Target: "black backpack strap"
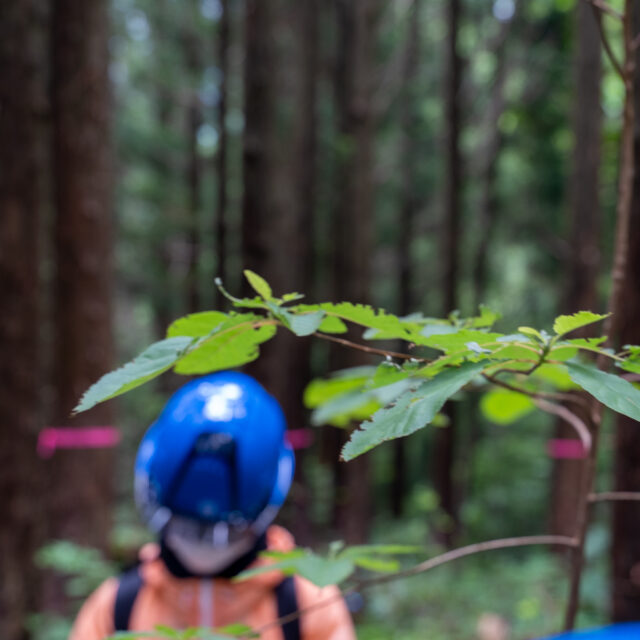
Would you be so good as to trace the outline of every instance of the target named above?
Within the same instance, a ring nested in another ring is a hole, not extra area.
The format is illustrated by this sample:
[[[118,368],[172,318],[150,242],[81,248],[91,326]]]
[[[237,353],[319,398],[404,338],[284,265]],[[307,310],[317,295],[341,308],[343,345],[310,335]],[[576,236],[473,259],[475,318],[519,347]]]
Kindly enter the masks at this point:
[[[275,590],[279,618],[286,616],[298,611],[298,606],[295,587],[295,583],[293,577],[289,576],[279,583]],[[299,618],[296,618],[282,624],[283,636],[284,640],[301,640]]]
[[[119,578],[119,582],[115,600],[114,613],[114,627],[115,631],[127,631],[129,627],[130,616],[137,596],[143,584],[143,581],[137,566],[121,574]]]

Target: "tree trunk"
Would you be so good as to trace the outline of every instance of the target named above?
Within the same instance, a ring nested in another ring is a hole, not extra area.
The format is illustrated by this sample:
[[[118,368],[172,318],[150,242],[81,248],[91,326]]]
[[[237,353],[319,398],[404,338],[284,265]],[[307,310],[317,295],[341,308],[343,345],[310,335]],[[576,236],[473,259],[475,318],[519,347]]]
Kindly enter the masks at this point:
[[[398,247],[399,271],[399,315],[406,315],[413,311],[414,302],[412,292],[414,273],[412,261],[412,240],[415,234],[415,222],[418,211],[417,191],[418,187],[416,173],[420,155],[420,142],[418,135],[416,87],[417,71],[420,52],[420,16],[421,0],[415,0],[408,19],[403,76],[403,83],[400,122],[402,132],[401,159],[403,170],[402,192],[399,216],[400,235]],[[393,477],[391,487],[391,511],[396,518],[402,516],[407,487],[407,476],[405,446],[405,438],[400,438],[393,442]]]
[[[346,148],[337,167],[338,183],[336,192],[340,194],[333,223],[334,261],[334,296],[336,300],[348,300],[355,303],[370,303],[370,257],[372,252],[373,210],[373,143],[374,115],[372,109],[372,93],[376,24],[379,8],[378,3],[370,0],[337,1],[338,33],[338,54],[336,64],[336,107],[339,135]],[[368,534],[371,511],[369,456],[362,456],[347,464],[336,480],[336,493],[337,523],[346,540],[351,543],[364,541]],[[363,364],[362,354],[354,350],[335,349],[332,358],[332,368],[345,368]]]
[[[612,557],[612,613],[614,621],[628,621],[637,619],[640,605],[640,550],[637,545],[640,534],[640,511],[634,503],[613,503]],[[640,312],[640,172],[636,171],[634,175],[627,263],[622,296],[624,313],[619,319],[619,345],[640,344],[640,328],[637,323]],[[615,490],[640,491],[640,425],[629,418],[616,414],[615,454]],[[636,50],[636,65],[634,73],[634,98],[636,114],[640,114],[640,59]],[[634,156],[640,158],[640,126],[637,116],[634,125]],[[632,20],[632,34],[637,33],[640,26],[640,12],[636,8]]]
[[[200,243],[200,223],[199,225],[201,199],[200,195],[201,165],[198,154],[197,139],[198,131],[201,125],[201,110],[198,98],[194,97],[188,107],[187,121],[188,155],[186,173],[186,179],[188,187],[188,233],[189,255],[188,284],[187,289],[188,295],[187,308],[190,313],[202,311],[199,284]]]
[[[219,24],[217,38],[218,65],[220,73],[219,94],[216,117],[218,133],[218,151],[215,164],[217,192],[214,220],[215,255],[217,270],[217,276],[227,285],[227,239],[228,175],[227,171],[228,155],[228,139],[226,123],[230,69],[229,58],[231,18],[230,13],[231,0],[221,0],[222,13]],[[216,292],[216,306],[220,306],[222,301],[220,292]]]
[[[24,625],[27,614],[38,609],[40,579],[33,566],[32,556],[44,539],[41,495],[43,491],[41,463],[36,458],[37,433],[41,425],[39,336],[41,330],[39,300],[39,191],[43,167],[41,150],[38,146],[38,111],[42,108],[39,104],[37,64],[34,43],[34,27],[37,23],[36,3],[31,0],[16,0],[0,5],[0,289],[2,293],[3,312],[0,318],[0,456],[0,494],[3,498],[3,521],[0,534],[0,637],[6,640],[24,640],[28,637]]]
[[[72,0],[54,0],[53,6],[52,64],[53,159],[54,163],[56,280],[55,285],[55,360],[53,426],[110,425],[114,419],[110,405],[100,405],[90,412],[71,419],[69,414],[84,391],[111,367],[113,351],[111,293],[112,267],[111,244],[112,209],[112,181],[110,119],[111,103],[108,70],[108,5],[106,0],[79,3]],[[58,451],[50,463],[52,490],[50,535],[102,547],[106,546],[111,520],[113,452],[106,450]]]
[[[461,159],[459,138],[461,125],[459,101],[462,71],[462,61],[457,49],[460,14],[460,0],[451,0],[447,4],[447,17],[445,107],[446,130],[444,208],[443,251],[442,262],[445,266],[443,284],[443,312],[447,314],[456,309],[458,303],[457,294],[459,263],[458,250],[461,209]],[[450,420],[447,428],[436,430],[434,446],[434,485],[440,499],[440,508],[448,515],[450,522],[446,530],[438,535],[447,546],[451,546],[457,527],[457,517],[456,492],[454,474],[456,429],[455,404],[447,403],[444,411]]]
[[[276,295],[291,291],[311,293],[313,256],[312,233],[315,203],[317,10],[316,0],[282,0],[268,4],[247,4],[247,51],[245,75],[245,121],[244,158],[245,186],[243,216],[243,255],[245,266],[259,273],[269,281]],[[291,429],[304,427],[308,419],[302,404],[303,391],[310,377],[308,340],[301,340],[281,330],[280,335],[263,347],[263,355],[248,368],[281,403]],[[292,527],[299,540],[310,540],[311,534],[307,513],[306,493],[300,451],[298,470],[292,493],[292,504],[297,510]],[[275,113],[289,115],[288,127],[278,126]],[[275,31],[292,36],[276,41]]]
[[[198,83],[202,68],[199,37],[192,13],[198,11],[199,4],[195,2],[193,6],[185,5],[184,17],[185,22],[181,37],[186,66],[190,83],[188,87],[189,97],[186,109],[186,124],[187,156],[185,164],[185,181],[187,188],[187,221],[188,267],[186,288],[187,294],[187,308],[190,313],[202,310],[199,281],[201,254],[200,223],[201,193],[201,163],[198,152],[198,134],[202,121],[202,109],[198,93]]]
[[[600,95],[601,73],[601,45],[597,22],[600,18],[587,3],[576,4],[577,41],[574,66],[575,90],[573,120],[574,139],[573,166],[570,189],[571,206],[570,253],[567,266],[568,280],[562,303],[562,313],[572,313],[578,310],[594,310],[598,309],[597,282],[600,264],[600,220],[599,173],[601,138],[601,118]],[[550,532],[559,535],[574,535],[576,527],[577,509],[581,475],[581,460],[555,460],[552,477]],[[569,425],[561,421],[556,427],[556,438],[574,438],[575,434]],[[581,333],[585,337],[589,334],[588,330]]]

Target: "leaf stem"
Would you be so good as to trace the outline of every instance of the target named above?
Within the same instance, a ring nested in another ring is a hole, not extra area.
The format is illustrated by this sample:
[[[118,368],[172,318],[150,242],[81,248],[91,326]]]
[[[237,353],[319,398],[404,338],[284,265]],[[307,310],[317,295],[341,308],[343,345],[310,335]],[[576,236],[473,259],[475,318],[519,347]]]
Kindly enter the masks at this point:
[[[337,337],[332,335],[315,332],[313,336],[339,344],[351,348],[377,355],[414,361],[427,363],[432,362],[428,359],[415,357],[413,355],[370,347],[342,338]]]

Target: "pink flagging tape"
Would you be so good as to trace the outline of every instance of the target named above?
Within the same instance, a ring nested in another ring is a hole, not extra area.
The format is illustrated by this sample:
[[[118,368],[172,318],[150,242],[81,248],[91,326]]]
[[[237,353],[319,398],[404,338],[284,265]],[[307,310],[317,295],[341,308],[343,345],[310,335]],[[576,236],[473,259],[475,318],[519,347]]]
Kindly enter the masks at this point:
[[[121,435],[118,428],[111,426],[92,426],[88,427],[47,427],[39,433],[37,448],[38,455],[43,458],[49,458],[54,454],[56,449],[83,449],[108,448],[116,446],[121,441]]]
[[[314,442],[314,435],[312,429],[306,428],[300,428],[298,429],[288,429],[285,433],[286,440],[294,450],[299,449],[308,448]]]
[[[549,439],[547,450],[550,457],[556,459],[584,459],[587,455],[584,445],[580,440],[574,439]]]

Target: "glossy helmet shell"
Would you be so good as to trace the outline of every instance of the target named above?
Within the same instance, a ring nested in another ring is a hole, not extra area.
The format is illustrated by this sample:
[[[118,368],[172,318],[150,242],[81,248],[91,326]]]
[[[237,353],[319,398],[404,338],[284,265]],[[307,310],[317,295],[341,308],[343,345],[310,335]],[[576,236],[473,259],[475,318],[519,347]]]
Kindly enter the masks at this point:
[[[252,377],[238,372],[220,372],[188,382],[173,395],[156,421],[145,434],[139,448],[135,465],[135,491],[137,504],[152,530],[161,530],[174,515],[208,525],[223,522],[242,527],[260,520],[271,520],[284,500],[291,484],[293,473],[293,453],[285,441],[285,418],[277,401]]]

